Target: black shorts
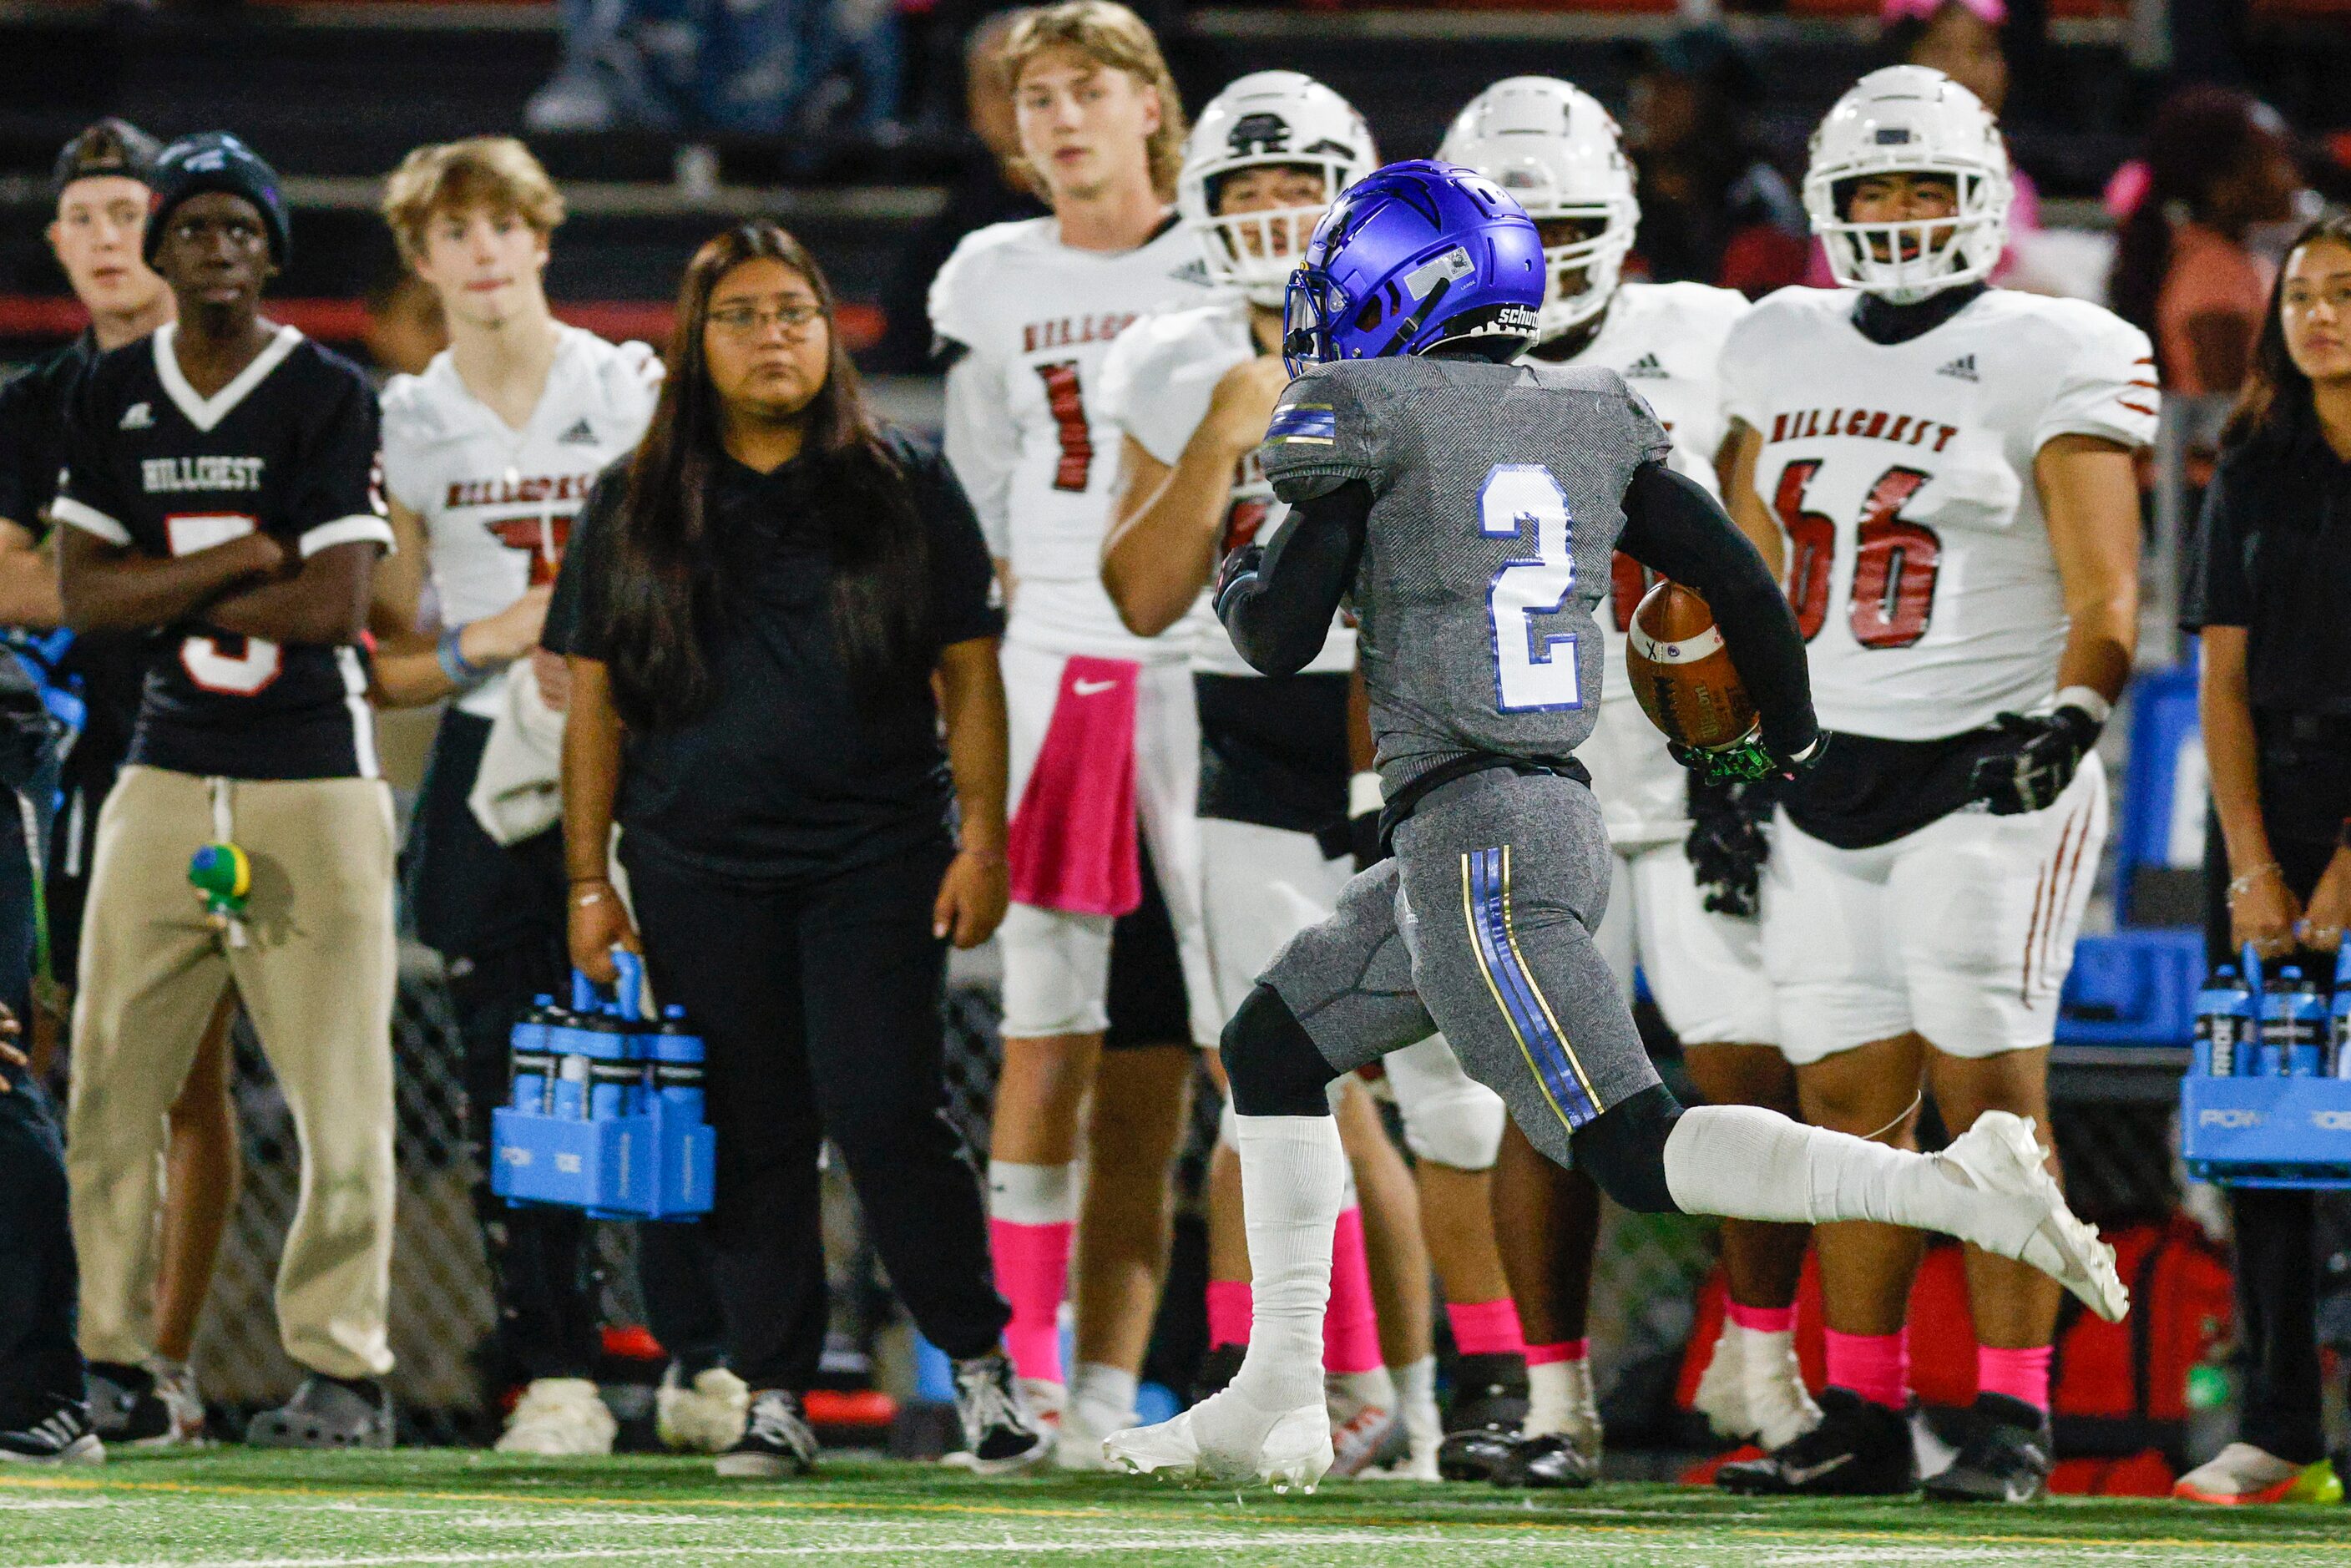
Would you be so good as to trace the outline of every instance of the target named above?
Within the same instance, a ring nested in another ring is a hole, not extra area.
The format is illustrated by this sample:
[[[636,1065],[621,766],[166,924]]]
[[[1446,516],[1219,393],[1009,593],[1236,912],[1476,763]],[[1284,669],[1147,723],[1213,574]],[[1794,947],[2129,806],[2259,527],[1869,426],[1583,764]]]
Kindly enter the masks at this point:
[[[1113,927],[1106,999],[1108,1024],[1103,1041],[1106,1051],[1192,1044],[1186,990],[1171,917],[1145,843],[1141,849],[1142,902],[1135,910],[1119,918]]]

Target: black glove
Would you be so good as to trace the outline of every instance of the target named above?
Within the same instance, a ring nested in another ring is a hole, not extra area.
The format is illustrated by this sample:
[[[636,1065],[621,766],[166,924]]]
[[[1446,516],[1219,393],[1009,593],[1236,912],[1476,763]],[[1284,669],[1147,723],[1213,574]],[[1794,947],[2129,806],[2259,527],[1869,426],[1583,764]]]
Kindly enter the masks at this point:
[[[1973,762],[1970,777],[1970,798],[1987,801],[1993,815],[2022,814],[2040,810],[2053,805],[2074,776],[2083,758],[2095,744],[2102,728],[2099,719],[2070,702],[2043,715],[2001,714],[1993,726],[2001,737],[1999,747]]]
[[[1694,776],[1715,785],[1774,779],[1791,779],[1817,763],[1826,747],[1826,732],[1816,732],[1813,739],[1798,752],[1783,756],[1764,742],[1759,729],[1740,741],[1714,748],[1700,748],[1668,740],[1667,751],[1675,761],[1691,771]]]
[[[1752,919],[1759,912],[1760,873],[1768,857],[1769,842],[1763,828],[1775,809],[1780,789],[1775,779],[1749,783],[1722,783],[1694,774],[1688,782],[1688,806],[1691,826],[1685,846],[1696,883],[1705,891],[1704,907],[1709,912]]]
[[[1230,593],[1246,581],[1254,579],[1259,571],[1265,552],[1262,544],[1252,542],[1226,555],[1218,572],[1212,601],[1215,612],[1221,621]]]

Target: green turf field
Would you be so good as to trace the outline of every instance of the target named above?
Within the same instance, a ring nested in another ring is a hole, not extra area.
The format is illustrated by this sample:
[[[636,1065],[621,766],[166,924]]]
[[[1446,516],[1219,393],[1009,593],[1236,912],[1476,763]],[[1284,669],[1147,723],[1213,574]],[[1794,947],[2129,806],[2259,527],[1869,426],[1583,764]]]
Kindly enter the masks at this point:
[[[2154,1503],[2087,1501],[1992,1511],[1893,1503],[1754,1503],[1669,1487],[1610,1487],[1572,1500],[1534,1500],[1487,1490],[1342,1482],[1311,1496],[1188,1492],[1113,1477],[991,1483],[924,1466],[831,1462],[820,1481],[718,1486],[706,1462],[650,1458],[556,1462],[440,1449],[373,1457],[266,1455],[233,1449],[193,1458],[121,1458],[101,1469],[0,1476],[0,1568],[160,1568],[162,1564],[337,1568],[400,1564],[731,1563],[833,1559],[841,1563],[1249,1565],[1669,1564],[1676,1568],[1785,1568],[1811,1564],[2351,1564],[2351,1516],[2340,1509],[2282,1508],[2230,1513]]]

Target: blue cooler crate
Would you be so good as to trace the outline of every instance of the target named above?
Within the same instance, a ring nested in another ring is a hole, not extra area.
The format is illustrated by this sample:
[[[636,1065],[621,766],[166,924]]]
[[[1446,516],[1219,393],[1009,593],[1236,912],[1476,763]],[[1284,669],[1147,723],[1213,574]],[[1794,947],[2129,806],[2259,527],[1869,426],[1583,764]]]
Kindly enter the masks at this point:
[[[2351,1080],[2310,1076],[2220,1077],[2189,1074],[2182,1083],[2182,1146],[2188,1169],[2200,1178],[2230,1186],[2281,1187],[2336,1187],[2351,1186]]]
[[[2204,972],[2203,936],[2192,928],[2141,928],[2079,938],[2061,1000],[2054,1038],[2062,1044],[2179,1045],[2188,1040],[2193,1030],[2195,1000]]]
[[[562,1119],[504,1107],[493,1112],[493,1192],[511,1202],[549,1204],[583,1208],[598,1218],[664,1220],[694,1218],[710,1210],[715,1190],[715,1138],[708,1125],[667,1112],[657,1105],[650,1113],[598,1120]]]

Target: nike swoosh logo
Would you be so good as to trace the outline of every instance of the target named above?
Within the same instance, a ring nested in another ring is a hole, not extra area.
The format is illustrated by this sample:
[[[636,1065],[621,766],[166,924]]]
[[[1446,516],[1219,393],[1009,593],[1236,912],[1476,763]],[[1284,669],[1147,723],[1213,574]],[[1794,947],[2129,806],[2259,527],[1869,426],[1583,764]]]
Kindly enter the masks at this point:
[[[1855,1456],[1848,1453],[1835,1456],[1816,1465],[1799,1469],[1792,1468],[1782,1469],[1782,1474],[1785,1482],[1792,1486],[1804,1486],[1849,1464]]]
[[[1094,681],[1078,679],[1072,683],[1073,693],[1080,696],[1090,696],[1116,688],[1119,683],[1112,679]]]

